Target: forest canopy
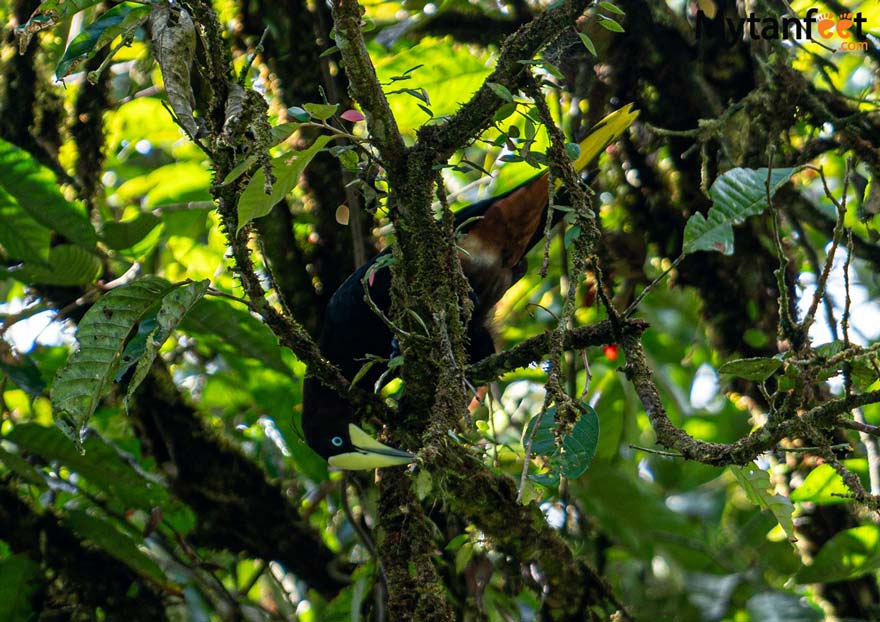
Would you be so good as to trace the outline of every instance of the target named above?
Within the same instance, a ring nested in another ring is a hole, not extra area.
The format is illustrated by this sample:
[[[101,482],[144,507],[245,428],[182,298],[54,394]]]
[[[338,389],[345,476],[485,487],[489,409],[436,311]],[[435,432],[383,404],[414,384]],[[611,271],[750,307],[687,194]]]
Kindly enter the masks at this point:
[[[650,620],[751,622],[880,619],[880,360],[880,110],[880,4],[869,0],[528,1],[188,0],[11,0],[0,7],[0,620],[421,621]],[[413,456],[411,465],[355,472],[330,468],[303,436],[303,381],[309,375],[343,401],[370,435]],[[508,280],[479,281],[473,231],[488,231],[503,256],[521,230],[503,229],[485,212],[464,220],[461,209],[512,203],[543,183],[546,214]],[[378,319],[389,348],[347,362],[327,352],[327,329],[358,339]],[[351,301],[369,306],[369,318],[328,304],[349,275],[379,253]],[[497,289],[488,354],[471,322]],[[377,281],[389,298],[384,307],[369,296]]]

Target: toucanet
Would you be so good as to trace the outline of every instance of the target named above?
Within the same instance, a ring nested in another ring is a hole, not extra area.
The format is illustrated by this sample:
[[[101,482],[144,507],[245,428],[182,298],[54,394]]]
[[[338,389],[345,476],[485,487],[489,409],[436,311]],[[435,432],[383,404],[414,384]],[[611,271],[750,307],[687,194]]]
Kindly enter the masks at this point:
[[[467,355],[472,364],[495,352],[488,325],[494,307],[508,289],[526,273],[526,253],[542,239],[549,200],[549,175],[545,171],[502,195],[477,202],[455,212],[455,230],[461,235],[457,241],[463,272],[470,284],[474,307],[467,330]],[[397,353],[397,342],[386,323],[365,301],[365,283],[373,303],[387,316],[391,306],[391,273],[382,258],[388,255],[387,249],[356,270],[335,292],[327,307],[320,345],[323,356],[338,366],[348,380],[358,377],[356,386],[370,391],[386,371],[385,365],[374,364],[364,373],[360,373],[369,356],[388,359]],[[358,427],[356,415],[349,401],[311,376],[306,376],[303,389],[302,426],[307,444],[333,466],[344,469],[370,469],[408,464],[415,459],[411,453],[382,444]],[[576,170],[581,171],[609,144],[620,136],[638,115],[628,105],[603,118],[579,145],[580,153],[574,164]],[[563,212],[554,209],[553,220],[559,219]]]

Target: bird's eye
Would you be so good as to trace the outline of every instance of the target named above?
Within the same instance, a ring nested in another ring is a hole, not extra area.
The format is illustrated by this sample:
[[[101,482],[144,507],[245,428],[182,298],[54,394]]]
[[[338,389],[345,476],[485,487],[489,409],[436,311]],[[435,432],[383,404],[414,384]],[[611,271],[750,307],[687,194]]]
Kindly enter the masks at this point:
[[[342,437],[338,436],[336,436],[331,439],[331,444],[335,446],[336,447],[340,447],[343,445],[343,441]]]

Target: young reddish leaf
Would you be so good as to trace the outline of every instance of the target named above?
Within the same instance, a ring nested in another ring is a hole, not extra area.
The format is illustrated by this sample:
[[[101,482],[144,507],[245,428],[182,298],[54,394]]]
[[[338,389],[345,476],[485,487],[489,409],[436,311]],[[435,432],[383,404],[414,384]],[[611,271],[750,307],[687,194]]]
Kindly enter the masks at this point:
[[[365,117],[359,110],[349,109],[344,112],[339,116],[346,121],[355,122],[364,121]]]

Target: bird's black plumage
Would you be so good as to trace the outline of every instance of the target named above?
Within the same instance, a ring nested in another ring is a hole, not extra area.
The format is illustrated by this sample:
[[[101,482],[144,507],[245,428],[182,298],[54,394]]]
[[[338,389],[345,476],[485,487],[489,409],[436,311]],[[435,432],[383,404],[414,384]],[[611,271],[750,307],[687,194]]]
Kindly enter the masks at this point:
[[[455,216],[456,230],[464,235],[457,241],[463,271],[471,286],[474,308],[468,328],[467,354],[473,363],[493,353],[494,345],[487,324],[493,308],[507,290],[526,273],[525,254],[542,238],[549,200],[549,177],[546,172],[527,181],[506,194],[475,203],[457,212]],[[348,402],[314,378],[307,377],[304,384],[302,422],[307,443],[334,466],[351,469],[405,464],[413,460],[411,455],[380,444],[354,425],[354,414]],[[392,334],[382,319],[375,315],[364,300],[363,279],[376,264],[382,253],[357,270],[340,287],[330,300],[320,344],[323,355],[339,367],[347,378],[353,379],[362,367],[368,354],[390,359],[394,349]],[[572,165],[580,172],[632,124],[639,114],[629,103],[600,120],[579,144],[580,154]],[[387,315],[390,305],[390,273],[387,267],[376,268],[369,290],[372,300]],[[384,366],[375,365],[357,381],[360,387],[370,390],[385,370]],[[560,187],[559,200],[565,202],[565,189]],[[559,219],[563,212],[555,210],[552,218]]]
[[[455,212],[455,225],[461,236],[458,242],[463,270],[471,286],[474,308],[468,328],[468,356],[472,363],[494,353],[493,339],[486,325],[492,310],[505,291],[525,274],[525,254],[542,237],[548,202],[548,178],[546,173],[529,180],[506,194],[481,201]],[[377,316],[364,300],[364,281],[381,256],[388,254],[387,249],[356,270],[335,292],[328,305],[320,345],[323,355],[338,366],[350,381],[365,364],[368,355],[391,359],[394,347],[392,333],[381,318]],[[349,402],[311,376],[304,381],[302,424],[307,444],[326,459],[344,454],[371,453],[352,443],[349,431],[355,417]],[[391,277],[388,267],[379,267],[374,271],[368,287],[370,296],[377,307],[387,314],[391,305],[390,293]],[[386,369],[384,365],[376,364],[358,380],[358,386],[370,391]],[[390,456],[398,464],[406,463],[405,453]],[[558,219],[562,212],[553,212]]]

